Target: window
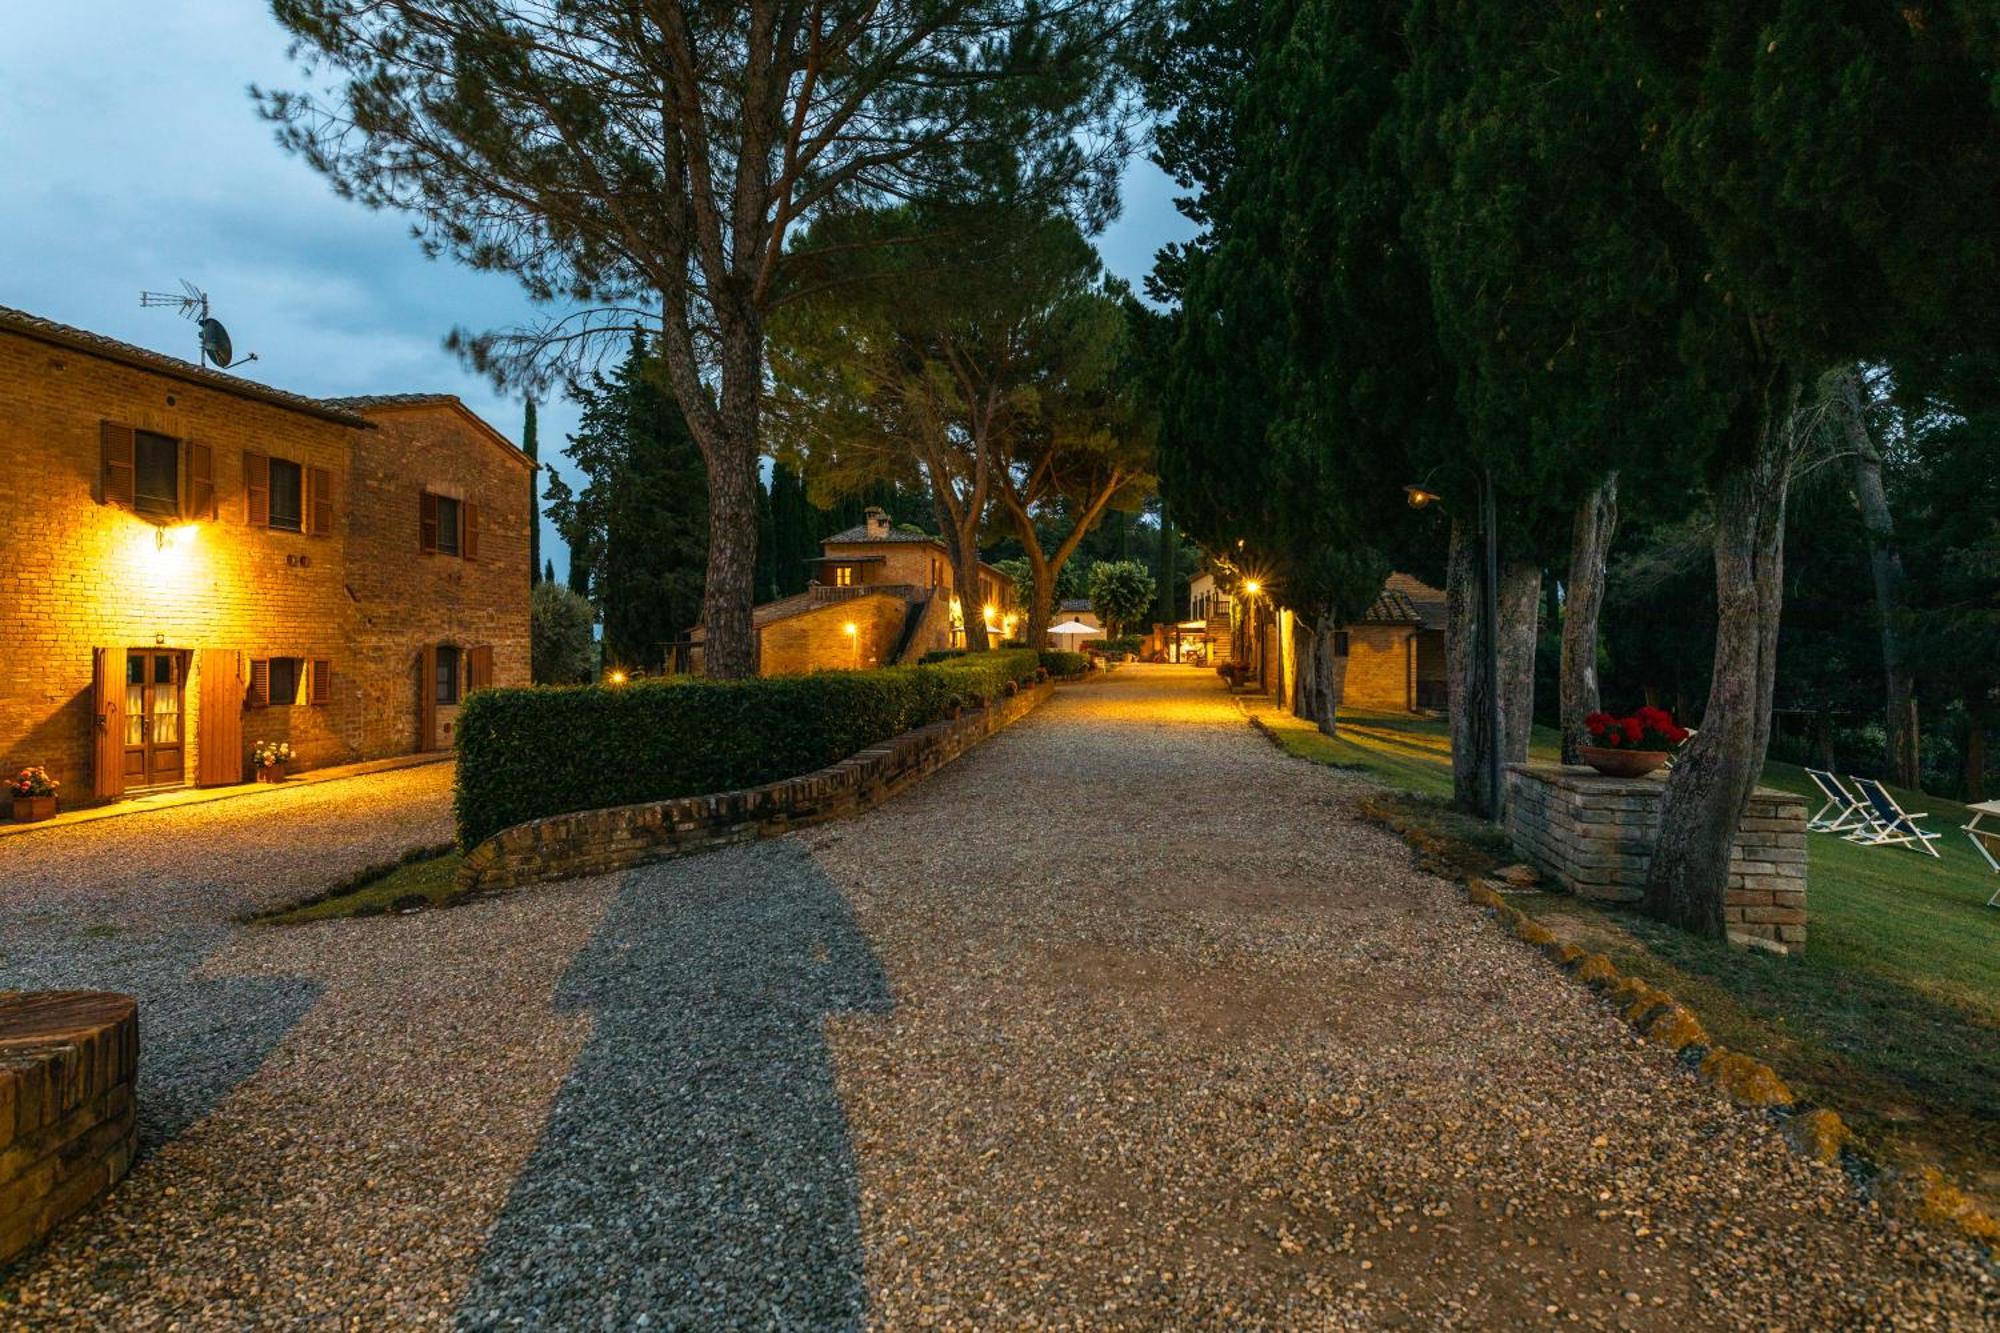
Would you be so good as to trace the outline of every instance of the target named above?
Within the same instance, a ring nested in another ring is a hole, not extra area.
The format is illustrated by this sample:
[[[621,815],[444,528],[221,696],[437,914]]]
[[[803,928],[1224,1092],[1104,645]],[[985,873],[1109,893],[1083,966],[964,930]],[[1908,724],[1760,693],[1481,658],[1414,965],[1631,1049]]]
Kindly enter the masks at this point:
[[[1347,657],[1349,653],[1349,631],[1339,630],[1334,633],[1334,656],[1339,657]]]
[[[300,464],[272,457],[269,461],[269,504],[268,527],[295,532],[303,531],[303,471]]]
[[[141,430],[134,435],[134,510],[142,515],[167,520],[178,519],[181,511],[180,478],[180,441]]]
[[[290,706],[298,701],[301,672],[301,659],[293,657],[269,658],[268,697],[269,703],[274,706]]]
[[[460,527],[461,523],[460,502],[453,498],[439,496],[437,500],[437,537],[436,548],[439,553],[456,556],[460,553]]]
[[[474,561],[479,555],[480,515],[479,506],[465,500],[427,491],[420,493],[419,525],[420,549],[423,553],[449,555]]]
[[[439,645],[436,654],[435,700],[439,706],[454,706],[460,701],[460,650],[453,645]]]
[[[834,574],[835,587],[849,587],[854,585],[854,570],[852,566],[842,565],[835,567]]]

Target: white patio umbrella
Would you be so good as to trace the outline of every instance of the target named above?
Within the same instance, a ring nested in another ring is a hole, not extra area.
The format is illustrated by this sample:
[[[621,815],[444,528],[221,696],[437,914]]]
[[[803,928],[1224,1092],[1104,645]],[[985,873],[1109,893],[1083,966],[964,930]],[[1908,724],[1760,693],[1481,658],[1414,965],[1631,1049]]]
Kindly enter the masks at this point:
[[[1049,633],[1060,638],[1075,638],[1079,639],[1094,636],[1103,637],[1107,633],[1104,629],[1073,618],[1050,627]],[[1077,645],[1065,643],[1064,648],[1073,648]]]

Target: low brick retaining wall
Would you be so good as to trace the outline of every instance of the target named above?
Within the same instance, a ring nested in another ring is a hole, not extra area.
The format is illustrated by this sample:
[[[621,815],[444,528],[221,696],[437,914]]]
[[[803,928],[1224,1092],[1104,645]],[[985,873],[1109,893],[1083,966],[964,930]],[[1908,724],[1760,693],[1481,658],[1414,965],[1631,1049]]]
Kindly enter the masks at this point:
[[[508,828],[481,843],[468,854],[457,878],[461,890],[489,890],[611,872],[695,850],[779,835],[789,830],[869,809],[1031,711],[1054,691],[1046,681],[958,718],[915,729],[816,772],[749,789],[553,816]]]
[[[1659,832],[1659,808],[1666,784],[1658,777],[1608,778],[1586,768],[1540,763],[1508,767],[1506,831],[1516,850],[1574,894],[1604,900],[1637,901]],[[1726,931],[1738,942],[1785,950],[1802,950],[1806,942],[1806,803],[1801,797],[1759,786],[1752,795],[1733,847],[1724,904]]]
[[[0,993],[0,1266],[17,1257],[114,1185],[130,1166],[136,1147],[137,1003],[131,996],[93,992]]]

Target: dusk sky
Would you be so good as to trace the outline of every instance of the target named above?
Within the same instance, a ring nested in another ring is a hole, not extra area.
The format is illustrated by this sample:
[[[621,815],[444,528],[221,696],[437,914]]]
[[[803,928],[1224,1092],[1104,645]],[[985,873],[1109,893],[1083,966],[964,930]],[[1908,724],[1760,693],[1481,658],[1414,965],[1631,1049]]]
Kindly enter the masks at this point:
[[[456,325],[477,329],[518,325],[535,313],[511,278],[426,260],[410,237],[408,219],[339,200],[322,178],[277,146],[246,92],[249,85],[295,87],[301,83],[282,32],[263,5],[247,0],[187,0],[149,5],[99,0],[70,0],[58,6],[9,7],[7,40],[0,44],[0,177],[8,184],[0,221],[0,303],[157,350],[194,358],[194,327],[168,310],[139,308],[141,289],[176,290],[183,278],[205,289],[241,355],[256,351],[261,359],[235,372],[272,385],[317,396],[406,391],[453,391],[512,439],[519,439],[522,409],[443,350],[442,339]],[[1099,241],[1109,269],[1137,282],[1158,246],[1189,231],[1171,205],[1172,185],[1149,162],[1134,160],[1125,183],[1125,214]],[[556,465],[576,411],[560,399],[542,407],[541,456]],[[566,552],[546,529],[543,544],[563,573]]]

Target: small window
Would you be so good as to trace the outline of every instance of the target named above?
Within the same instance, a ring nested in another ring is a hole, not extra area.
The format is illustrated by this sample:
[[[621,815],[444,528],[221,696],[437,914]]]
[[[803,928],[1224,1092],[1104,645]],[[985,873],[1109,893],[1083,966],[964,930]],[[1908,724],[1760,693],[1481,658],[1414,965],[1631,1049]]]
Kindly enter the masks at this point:
[[[839,587],[849,587],[853,585],[854,579],[854,570],[852,566],[843,565],[835,567],[835,585]]]
[[[461,666],[460,649],[451,645],[442,645],[437,649],[436,658],[435,698],[438,706],[455,706],[460,700],[460,674]]]
[[[440,496],[436,498],[437,516],[436,548],[439,553],[456,556],[460,554],[461,508],[459,500],[448,497]]]
[[[180,516],[180,443],[175,439],[147,432],[136,432],[134,440],[134,509],[140,514],[163,519],[174,519]]]
[[[271,528],[296,532],[303,531],[303,470],[299,464],[273,457],[269,462],[269,524]]]
[[[302,659],[294,657],[275,657],[269,659],[268,682],[268,702],[270,706],[291,706],[298,701],[302,669]]]

